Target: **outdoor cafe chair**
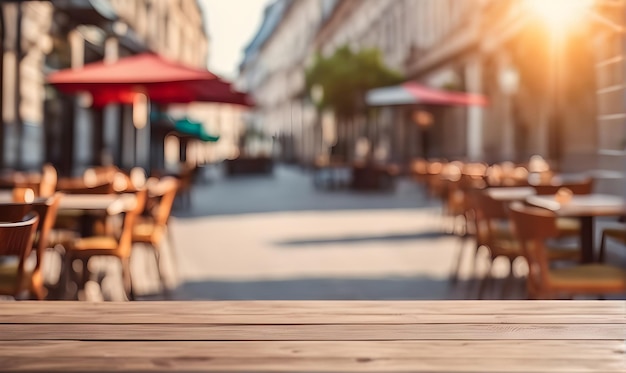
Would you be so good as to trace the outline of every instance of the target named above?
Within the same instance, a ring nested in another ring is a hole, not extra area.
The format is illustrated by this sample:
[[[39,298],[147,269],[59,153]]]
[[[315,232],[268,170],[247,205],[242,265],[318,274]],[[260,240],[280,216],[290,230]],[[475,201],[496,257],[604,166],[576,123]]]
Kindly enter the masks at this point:
[[[488,249],[490,257],[488,269],[480,284],[478,298],[481,300],[492,278],[493,263],[499,257],[503,257],[509,260],[509,278],[502,290],[502,296],[506,295],[510,281],[514,277],[513,266],[516,259],[526,256],[517,238],[513,232],[508,210],[505,202],[497,200],[480,191],[471,195],[473,207],[476,219],[476,231],[477,249],[482,246]],[[546,250],[550,261],[563,260],[580,260],[580,249],[555,244]]]
[[[552,269],[549,264],[549,254],[546,245],[547,240],[556,238],[559,234],[556,223],[556,215],[551,211],[542,208],[526,206],[517,202],[510,206],[510,214],[515,228],[515,232],[520,242],[529,265],[529,272],[527,280],[527,289],[529,297],[533,299],[550,299],[564,296],[589,295],[622,294],[626,293],[626,271],[620,268],[601,264],[580,264]]]
[[[133,296],[132,289],[132,283],[130,269],[130,261],[132,245],[132,237],[133,229],[138,217],[144,209],[147,193],[146,189],[142,189],[135,193],[134,205],[125,212],[121,231],[118,237],[111,235],[103,235],[81,238],[71,244],[66,255],[66,268],[71,269],[73,261],[77,259],[82,260],[83,268],[82,278],[79,282],[79,286],[83,288],[88,279],[88,263],[89,259],[95,256],[108,256],[118,258],[122,266],[122,276],[125,291],[130,300]]]
[[[14,202],[19,203],[32,204],[32,210],[38,214],[40,221],[37,227],[33,248],[36,253],[36,264],[34,270],[30,273],[29,290],[41,301],[45,296],[43,277],[41,272],[43,257],[46,250],[50,247],[52,231],[56,221],[58,208],[63,194],[57,191],[52,197],[46,198],[39,198],[35,200],[32,198],[33,192],[30,188],[14,188],[13,195]]]
[[[0,266],[0,295],[7,295],[17,298],[25,287],[25,268],[26,260],[31,252],[33,240],[39,219],[36,213],[32,213],[16,222],[0,222],[0,259],[3,259]],[[16,261],[7,260],[12,258]]]
[[[60,202],[62,198],[62,193],[57,192],[51,197],[33,202],[33,211],[38,214],[40,221],[37,230],[33,248],[35,249],[36,255],[36,265],[31,274],[30,289],[33,294],[40,300],[45,299],[45,292],[42,270],[42,263],[46,250],[50,248],[50,237],[55,223]]]
[[[56,169],[53,165],[49,164],[45,164],[42,169],[42,173],[40,183],[39,183],[37,196],[40,197],[47,198],[53,196],[56,190],[57,183],[58,179],[58,174]]]
[[[32,203],[16,202],[8,202],[6,203],[0,203],[0,222],[15,222],[22,221],[24,217],[32,210]]]
[[[462,230],[456,232],[460,245],[455,262],[455,265],[450,276],[450,282],[455,283],[458,281],[459,276],[462,265],[462,260],[467,242],[472,239],[477,240],[476,231],[476,219],[474,209],[470,206],[471,199],[470,195],[480,189],[473,190],[467,189],[463,191],[463,216],[462,220],[464,225]],[[480,245],[478,244],[474,246],[472,273],[475,273],[476,259],[476,254]]]
[[[606,228],[602,231],[601,242],[599,256],[599,260],[601,263],[605,261],[607,240],[611,239],[612,240],[617,241],[623,245],[626,245],[626,225],[622,224],[622,225],[618,227],[614,227]],[[623,222],[626,218],[626,217],[622,217],[619,219]]]
[[[522,256],[521,250],[513,238],[512,233],[509,226],[507,213],[503,202],[494,200],[485,194],[483,190],[477,190],[468,194],[469,202],[474,214],[475,224],[475,233],[476,245],[474,255],[477,255],[480,248],[483,247],[487,249],[489,253],[489,260],[487,270],[480,282],[478,296],[481,300],[492,278],[492,267],[495,260],[500,257],[508,259],[510,266],[509,277],[513,276],[513,264],[516,259]],[[504,287],[502,291],[504,293],[506,289]]]
[[[171,232],[168,228],[168,224],[172,209],[179,185],[179,181],[173,177],[164,177],[155,184],[151,184],[148,190],[149,195],[148,200],[151,207],[148,216],[143,216],[139,218],[133,229],[132,240],[133,244],[139,243],[151,248],[154,253],[161,284],[165,290],[165,285],[161,268],[161,249],[164,236],[167,236],[170,240],[170,252],[174,253],[171,236]]]

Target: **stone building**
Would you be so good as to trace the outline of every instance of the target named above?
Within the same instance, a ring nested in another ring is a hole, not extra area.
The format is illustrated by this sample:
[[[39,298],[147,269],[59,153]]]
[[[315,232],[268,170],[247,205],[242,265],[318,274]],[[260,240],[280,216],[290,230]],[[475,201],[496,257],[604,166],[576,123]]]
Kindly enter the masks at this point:
[[[376,47],[382,52],[386,65],[410,78],[429,75],[427,80],[435,85],[459,84],[458,67],[433,71],[432,66],[414,65],[413,60],[435,49],[455,31],[463,27],[471,7],[466,2],[419,0],[354,0],[322,1],[312,0],[295,2],[277,1],[267,10],[287,8],[273,17],[273,28],[262,27],[255,41],[263,34],[263,42],[252,52],[248,50],[242,66],[242,79],[248,83],[247,88],[258,98],[260,122],[269,123],[262,126],[272,132],[289,133],[302,162],[309,163],[329,146],[318,139],[328,137],[321,133],[320,119],[308,101],[309,92],[304,92],[304,72],[317,50],[326,56],[345,44],[354,49]],[[382,111],[380,122],[383,127],[380,152],[389,161],[405,161],[421,154],[419,132],[411,118],[412,108],[389,108]],[[468,145],[463,142],[465,131],[464,125],[456,138],[456,143],[444,143],[447,148],[434,148],[437,156],[463,156]],[[449,109],[453,114],[440,114],[448,121],[467,114],[461,110]],[[481,122],[480,108],[469,113],[472,122]],[[449,48],[453,54],[459,48],[453,44]],[[442,132],[444,127],[440,124],[434,132]],[[248,77],[254,74],[258,78],[254,81]],[[431,59],[442,59],[434,54]],[[481,128],[474,124],[476,133]]]
[[[147,51],[153,51],[185,64],[197,67],[207,67],[209,43],[200,7],[196,0],[159,1],[155,0],[57,0],[41,1],[4,2],[0,4],[3,48],[2,87],[2,117],[4,124],[1,145],[2,165],[7,168],[37,169],[44,160],[52,162],[65,175],[82,172],[84,168],[107,160],[124,167],[149,165],[150,128],[137,129],[132,126],[132,109],[126,105],[111,105],[102,111],[91,109],[88,97],[68,97],[45,86],[45,76],[49,72],[65,68],[78,68],[87,63],[103,60],[113,61],[120,57]]]
[[[276,1],[273,6],[286,8],[273,16],[272,27],[262,28],[263,40],[252,53],[248,53],[242,65],[242,75],[259,101],[263,128],[294,135],[301,152],[307,153],[315,136],[304,130],[299,132],[290,128],[315,128],[315,113],[311,113],[308,126],[293,113],[306,112],[306,92],[302,92],[301,75],[317,50],[328,56],[338,47],[347,44],[354,48],[376,47],[382,51],[387,65],[403,73],[407,78],[436,89],[449,89],[484,94],[489,100],[488,107],[427,107],[434,119],[432,127],[424,128],[416,126],[413,119],[414,107],[393,106],[380,111],[379,123],[384,127],[383,150],[387,161],[404,162],[424,154],[424,140],[429,139],[429,157],[477,160],[492,162],[508,160],[524,163],[533,154],[543,155],[562,171],[606,170],[623,171],[625,160],[623,59],[625,2],[621,0],[599,0],[559,33],[532,6],[532,0],[339,0],[323,11],[325,1]],[[617,191],[623,180],[609,178],[598,182],[598,190]],[[558,16],[568,14],[572,9],[557,9],[552,12]],[[310,7],[307,19],[298,10]],[[560,6],[573,6],[574,2],[562,2]],[[256,74],[256,80],[246,78]]]
[[[288,158],[296,158],[305,162],[312,162],[315,155],[314,143],[316,115],[313,105],[305,98],[309,95],[305,91],[305,70],[308,59],[312,52],[314,38],[319,27],[325,16],[330,13],[337,1],[302,0],[298,1],[286,0],[278,0],[267,7],[263,23],[258,33],[246,49],[241,68],[239,82],[243,89],[252,93],[258,108],[250,123],[255,132],[263,132],[276,139],[281,134],[287,141],[283,142],[284,154]],[[266,148],[265,152],[275,150]]]

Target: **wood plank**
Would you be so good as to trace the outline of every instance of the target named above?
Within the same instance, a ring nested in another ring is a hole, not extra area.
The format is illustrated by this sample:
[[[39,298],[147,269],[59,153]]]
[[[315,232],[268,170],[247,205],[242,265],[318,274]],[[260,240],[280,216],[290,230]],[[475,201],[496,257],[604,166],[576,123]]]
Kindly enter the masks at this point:
[[[509,373],[578,373],[588,372],[607,373],[624,373],[624,366],[622,362],[569,359],[531,359],[521,358],[517,359],[503,358],[498,356],[485,358],[464,358],[446,359],[434,356],[423,358],[391,359],[349,358],[320,359],[308,358],[288,358],[280,359],[211,357],[207,358],[186,356],[178,358],[159,357],[147,358],[119,358],[115,356],[98,356],[78,359],[67,359],[56,357],[47,359],[19,358],[0,359],[0,365],[11,371],[27,371],[68,372],[72,371],[121,372],[137,371],[162,372],[196,371],[209,372],[414,372],[479,373],[486,372]]]
[[[53,357],[84,358],[95,357],[104,355],[122,357],[148,358],[156,356],[174,358],[184,356],[225,357],[238,358],[287,358],[291,357],[310,358],[359,358],[365,356],[372,359],[395,358],[399,359],[428,357],[435,356],[445,358],[469,358],[482,356],[485,351],[490,351],[493,356],[505,356],[511,358],[567,358],[599,360],[609,359],[617,361],[626,357],[626,347],[623,340],[603,340],[599,341],[579,340],[557,340],[553,341],[521,340],[452,341],[426,340],[422,341],[266,341],[259,342],[249,341],[216,342],[196,341],[184,341],[174,342],[152,341],[141,342],[135,341],[112,342],[92,341],[20,341],[0,342],[0,358],[37,356],[43,358]]]
[[[323,325],[239,325],[179,324],[74,324],[70,326],[66,324],[1,324],[0,329],[0,340],[163,340],[171,341],[190,340],[219,341],[246,340],[256,341],[271,340],[339,340],[343,341],[356,340],[492,340],[516,339],[521,340],[534,339],[539,340],[576,339],[596,340],[609,339],[624,339],[624,328],[609,324],[427,324],[383,325],[379,324]]]
[[[110,323],[174,323],[249,324],[317,324],[338,323],[351,324],[374,323],[385,324],[408,323],[481,323],[485,322],[504,323],[626,323],[626,301],[601,302],[597,301],[557,301],[545,302],[509,301],[505,302],[469,301],[418,302],[413,301],[387,302],[354,301],[350,302],[306,301],[249,301],[233,302],[218,302],[81,303],[73,302],[8,302],[0,308],[0,323]]]
[[[35,324],[44,322],[48,324],[117,324],[121,323],[142,324],[158,324],[174,322],[178,324],[240,324],[244,325],[273,324],[280,325],[307,324],[311,325],[320,324],[435,324],[443,323],[452,324],[563,324],[626,324],[626,316],[622,315],[523,315],[509,314],[502,315],[476,314],[463,315],[449,314],[427,314],[423,315],[414,313],[390,314],[376,314],[366,315],[341,313],[297,312],[292,315],[276,314],[207,314],[206,312],[188,313],[184,311],[164,313],[153,312],[131,313],[110,313],[98,314],[82,312],[64,314],[52,313],[43,317],[39,315],[12,315],[0,316],[0,324]]]

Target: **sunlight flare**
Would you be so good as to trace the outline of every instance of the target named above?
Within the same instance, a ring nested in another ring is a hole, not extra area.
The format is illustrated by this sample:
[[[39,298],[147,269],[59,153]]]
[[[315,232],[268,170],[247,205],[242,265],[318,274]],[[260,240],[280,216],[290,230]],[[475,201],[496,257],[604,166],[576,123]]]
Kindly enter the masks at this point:
[[[594,0],[526,0],[528,7],[534,12],[544,19],[549,26],[555,30],[562,31],[566,28],[572,26],[584,17],[594,4]]]

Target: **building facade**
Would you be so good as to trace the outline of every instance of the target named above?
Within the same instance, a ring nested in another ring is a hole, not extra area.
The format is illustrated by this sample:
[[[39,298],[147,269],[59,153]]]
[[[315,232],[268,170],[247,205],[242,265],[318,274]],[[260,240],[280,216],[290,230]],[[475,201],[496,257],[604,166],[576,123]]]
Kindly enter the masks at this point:
[[[287,10],[274,17],[274,24],[270,32],[262,28],[259,33],[266,32],[263,41],[254,53],[247,53],[241,70],[242,78],[258,100],[258,121],[264,129],[274,133],[287,133],[297,157],[302,163],[310,163],[321,154],[325,155],[336,140],[335,136],[324,134],[321,118],[310,103],[309,93],[304,91],[304,73],[318,51],[327,57],[341,46],[347,45],[356,50],[360,48],[376,48],[381,51],[386,65],[409,78],[426,77],[431,84],[440,86],[459,85],[466,72],[458,73],[464,66],[448,61],[451,66],[437,64],[449,55],[455,56],[469,44],[478,42],[478,34],[466,38],[471,40],[451,45],[443,57],[433,53],[428,64],[422,63],[422,58],[453,37],[453,32],[459,32],[471,18],[470,11],[478,11],[465,2],[418,0],[349,0],[327,1],[309,0],[293,2],[277,0],[270,8],[284,6]],[[386,108],[380,114],[381,136],[375,150],[381,160],[403,162],[421,154],[421,131],[411,119],[413,108]],[[466,130],[464,126],[450,131],[457,133],[456,143],[443,142],[447,148],[433,147],[434,156],[463,156],[470,146],[462,140]],[[470,109],[469,115],[462,109],[449,109],[437,114],[440,122],[456,123],[458,118],[470,116],[470,121],[481,123],[482,119],[480,109]],[[431,132],[440,137],[449,130],[440,125]],[[366,130],[363,117],[354,132],[358,135]],[[330,123],[328,133],[337,133],[337,123]],[[480,132],[480,126],[474,124],[474,132]],[[420,64],[413,62],[419,58]]]
[[[151,0],[127,1],[123,0],[87,1],[60,0],[9,2],[1,4],[1,14],[3,50],[2,69],[2,117],[4,124],[2,135],[2,164],[5,168],[38,169],[44,161],[51,161],[64,176],[79,173],[87,167],[110,162],[129,168],[136,165],[149,167],[151,127],[135,128],[132,123],[132,108],[124,105],[111,105],[102,111],[91,109],[88,97],[68,97],[47,86],[45,79],[47,73],[63,68],[79,68],[87,63],[103,60],[114,61],[121,57],[148,51],[155,52],[187,65],[205,68],[207,64],[209,43],[200,7],[196,0],[159,1]]]
[[[290,133],[299,158],[308,162],[325,149],[314,145],[316,137],[310,130],[319,121],[315,112],[304,122],[308,93],[302,91],[302,74],[317,51],[328,56],[340,46],[347,45],[355,49],[376,46],[383,54],[387,65],[413,80],[437,89],[449,89],[487,95],[488,107],[425,107],[434,116],[433,125],[427,128],[416,126],[413,119],[415,107],[390,107],[380,110],[377,121],[382,128],[380,158],[389,162],[405,162],[415,157],[524,162],[533,154],[541,154],[562,171],[605,170],[622,172],[625,164],[624,101],[624,0],[600,1],[566,30],[556,34],[551,26],[529,7],[529,0],[340,0],[325,8],[326,1],[293,1],[276,1],[272,6],[283,3],[284,10],[273,15],[272,26],[264,29],[263,41],[253,53],[247,53],[242,68],[242,77],[259,102],[259,124],[271,133]],[[623,177],[599,181],[598,190],[615,192],[622,187]],[[303,156],[313,148],[313,155]],[[427,155],[424,143],[429,142]]]

